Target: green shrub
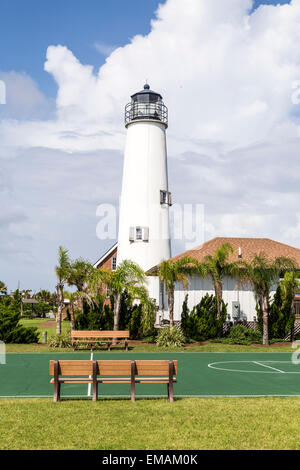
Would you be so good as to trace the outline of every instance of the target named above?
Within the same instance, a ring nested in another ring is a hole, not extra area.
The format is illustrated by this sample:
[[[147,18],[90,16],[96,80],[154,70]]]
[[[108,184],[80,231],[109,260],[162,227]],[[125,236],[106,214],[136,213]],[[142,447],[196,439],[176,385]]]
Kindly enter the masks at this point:
[[[151,336],[154,334],[155,314],[155,304],[138,304],[134,303],[128,293],[124,292],[121,297],[119,321],[119,330],[129,330],[131,339],[140,339],[146,336]],[[113,330],[114,324],[114,315],[113,311],[114,307],[114,300],[112,295],[110,298],[110,304],[104,304],[105,299],[102,295],[97,298],[97,305],[91,307],[84,303],[82,312],[77,310],[75,313],[75,330]]]
[[[141,335],[141,331],[142,311],[142,306],[140,305],[135,308],[134,308],[131,313],[131,318],[127,326],[129,330],[131,339],[140,339]]]
[[[181,329],[176,327],[171,327],[173,328],[164,328],[160,329],[157,335],[156,342],[157,346],[163,348],[167,348],[180,347],[184,346],[185,342],[185,338],[183,333]]]
[[[19,311],[15,309],[15,305],[13,303],[10,305],[0,305],[0,340],[6,343],[26,344],[33,343],[38,343],[39,339],[39,335],[37,327],[25,327],[20,325],[19,323],[21,315]]]
[[[75,330],[113,330],[113,313],[112,309],[108,304],[104,305],[104,300],[105,300],[103,296],[97,296],[97,305],[90,307],[84,301],[83,307],[83,311],[79,310],[75,312]]]
[[[190,313],[187,305],[188,297],[187,295],[183,304],[181,323],[181,327],[186,338],[198,341],[202,341],[216,337],[219,333],[227,316],[227,305],[222,301],[220,318],[217,320],[217,304],[216,297],[212,295],[206,294],[201,300],[199,304],[195,306]]]
[[[292,308],[292,304],[294,296],[294,290],[289,290],[284,297],[281,286],[279,285],[275,293],[273,300],[269,299],[269,306],[268,310],[269,316],[268,326],[269,338],[272,339],[282,339],[290,332],[293,325],[295,321],[295,316],[294,312]],[[263,321],[261,305],[257,304],[256,308],[258,320],[258,326],[260,331],[263,332]]]
[[[233,344],[248,345],[254,343],[262,343],[262,336],[260,332],[256,330],[247,327],[241,324],[239,324],[232,327],[227,338],[222,339],[222,342],[228,344]]]
[[[49,347],[58,348],[70,348],[72,345],[70,331],[66,332],[65,332],[59,335],[51,336],[49,339],[48,343]]]

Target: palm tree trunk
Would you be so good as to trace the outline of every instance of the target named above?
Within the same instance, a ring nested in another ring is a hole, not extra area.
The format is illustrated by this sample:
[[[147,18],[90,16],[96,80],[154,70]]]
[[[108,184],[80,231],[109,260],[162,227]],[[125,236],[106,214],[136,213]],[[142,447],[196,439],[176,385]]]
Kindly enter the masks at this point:
[[[71,326],[71,330],[75,330],[75,322],[74,307],[73,303],[71,303],[70,310],[70,316],[71,322],[70,320]]]
[[[56,334],[59,335],[61,334],[61,329],[62,315],[62,311],[64,306],[63,297],[63,286],[62,284],[58,284],[56,288],[57,290],[57,299],[58,307],[56,321]]]
[[[174,289],[172,289],[172,290],[168,292],[168,297],[169,315],[170,327],[171,329],[174,325]]]
[[[217,320],[219,320],[221,315],[222,294],[222,281],[218,280],[215,280],[214,283],[215,293],[217,304]]]
[[[118,331],[119,329],[119,325],[120,307],[121,295],[117,293],[118,294],[114,294],[114,331]],[[117,343],[117,339],[115,338],[114,337],[112,344],[116,344]]]
[[[267,346],[269,345],[269,341],[268,322],[268,298],[267,296],[263,296],[262,301],[262,305],[263,325],[263,345]]]

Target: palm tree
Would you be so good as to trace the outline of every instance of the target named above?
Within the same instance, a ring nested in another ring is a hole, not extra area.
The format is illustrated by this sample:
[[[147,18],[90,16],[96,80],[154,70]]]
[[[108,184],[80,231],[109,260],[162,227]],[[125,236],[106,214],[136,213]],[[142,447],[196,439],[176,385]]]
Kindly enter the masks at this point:
[[[35,299],[36,299],[45,303],[46,303],[50,304],[52,301],[52,294],[47,290],[41,290],[35,294]]]
[[[71,329],[74,330],[75,330],[75,309],[78,302],[79,298],[81,299],[79,292],[75,292],[71,293],[71,292],[64,291],[63,295],[64,297],[65,298],[69,300],[70,304],[70,317]]]
[[[203,277],[203,273],[210,276],[212,280],[214,287],[217,304],[217,317],[219,320],[221,313],[222,302],[223,292],[223,280],[225,276],[233,277],[238,273],[239,267],[239,262],[228,262],[229,257],[234,251],[233,247],[228,243],[224,243],[211,255],[207,255],[200,264],[198,262],[198,268],[200,271],[200,273]]]
[[[63,296],[64,285],[67,281],[69,276],[70,270],[70,260],[68,254],[68,250],[60,246],[58,256],[58,264],[55,269],[56,274],[58,282],[56,287],[57,297],[57,315],[56,334],[60,336],[61,332],[62,313],[64,306],[64,294]]]
[[[241,262],[241,268],[240,275],[242,280],[250,282],[252,284],[256,300],[260,307],[262,312],[263,322],[263,345],[269,345],[268,318],[269,320],[269,299],[271,290],[275,283],[278,283],[280,275],[283,271],[295,269],[295,265],[292,259],[285,257],[278,257],[271,261],[264,252],[259,254],[255,254],[251,262]]]
[[[299,274],[294,271],[287,271],[284,276],[280,283],[280,287],[283,298],[283,308],[288,310],[290,312],[290,316],[288,326],[290,330],[291,336],[291,341],[294,341],[294,335],[295,313],[292,307],[295,294],[299,290],[300,286]]]
[[[107,287],[109,293],[113,296],[114,302],[114,329],[116,332],[119,328],[119,324],[121,299],[122,294],[126,291],[133,300],[139,300],[142,302],[148,302],[148,293],[144,285],[146,281],[146,276],[143,270],[135,263],[129,260],[125,260],[117,266],[116,270],[110,271],[103,269],[94,269],[89,280],[89,287],[95,298],[101,291],[103,284]]]
[[[0,294],[5,294],[6,296],[7,292],[7,287],[4,282],[0,281]]]
[[[168,297],[168,304],[169,312],[170,328],[172,328],[174,324],[174,298],[175,284],[178,282],[183,284],[184,288],[186,288],[188,284],[188,280],[189,276],[195,273],[196,269],[197,262],[189,257],[185,257],[176,261],[163,261],[158,267],[151,271],[151,275],[155,275],[159,277],[162,282],[163,280],[165,291]],[[197,272],[201,273],[202,268],[198,266]]]
[[[291,294],[294,296],[297,291],[299,290],[300,286],[299,274],[294,271],[289,271],[285,272],[284,277],[281,281],[280,283],[280,287],[284,298],[285,299]]]
[[[77,290],[76,296],[73,296],[74,301],[77,305],[80,310],[83,310],[83,301],[84,299],[90,304],[94,303],[88,291],[88,280],[90,276],[94,269],[92,265],[89,261],[79,258],[72,262],[71,261],[67,282],[69,286],[76,286]]]
[[[79,258],[71,263],[70,268],[68,279],[68,285],[72,286],[72,285],[76,286],[78,291],[83,292],[87,282],[88,276],[92,273],[93,269],[92,265],[89,261]]]

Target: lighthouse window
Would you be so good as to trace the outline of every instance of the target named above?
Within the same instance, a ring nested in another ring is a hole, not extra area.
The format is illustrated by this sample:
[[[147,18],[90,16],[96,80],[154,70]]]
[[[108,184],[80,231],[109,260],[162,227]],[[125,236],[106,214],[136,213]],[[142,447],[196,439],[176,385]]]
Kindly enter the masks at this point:
[[[133,243],[134,242],[138,241],[149,242],[149,227],[130,227],[129,234],[129,241]]]
[[[163,204],[168,204],[170,207],[172,204],[171,193],[167,191],[161,190],[160,193],[160,203]]]
[[[137,227],[136,230],[136,240],[142,240],[143,238],[142,229],[141,227]]]

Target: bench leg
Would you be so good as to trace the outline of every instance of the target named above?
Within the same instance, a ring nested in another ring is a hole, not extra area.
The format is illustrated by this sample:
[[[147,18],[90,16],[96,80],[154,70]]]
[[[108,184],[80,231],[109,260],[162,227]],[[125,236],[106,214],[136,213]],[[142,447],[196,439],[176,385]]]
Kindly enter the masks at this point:
[[[95,403],[98,399],[98,384],[97,382],[94,386],[93,384],[93,400]]]
[[[131,382],[131,401],[134,402],[135,402],[135,382]]]
[[[135,402],[135,380],[136,368],[135,361],[131,361],[131,401],[134,402]]]
[[[173,361],[170,360],[169,363],[169,375],[168,390],[168,394],[169,400],[170,402],[174,402],[173,382],[174,366],[174,365]]]
[[[173,383],[173,381],[169,383],[168,389],[168,393],[169,401],[173,403],[174,401]]]
[[[53,402],[58,402],[60,399],[60,385],[62,385],[58,382],[55,382],[54,385],[54,389]]]
[[[108,350],[110,353],[111,349],[111,343],[109,342],[107,343],[108,347]]]
[[[125,341],[125,350],[128,351],[128,343],[129,342]]]
[[[60,391],[59,372],[59,361],[55,360],[57,361],[54,361],[54,390],[53,401],[56,402],[60,400]]]
[[[93,397],[92,399],[94,402],[97,401],[98,397],[98,390],[97,373],[97,362],[95,361],[93,361]]]

